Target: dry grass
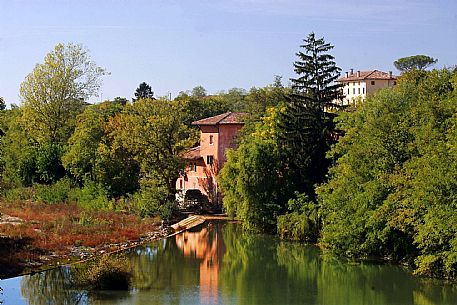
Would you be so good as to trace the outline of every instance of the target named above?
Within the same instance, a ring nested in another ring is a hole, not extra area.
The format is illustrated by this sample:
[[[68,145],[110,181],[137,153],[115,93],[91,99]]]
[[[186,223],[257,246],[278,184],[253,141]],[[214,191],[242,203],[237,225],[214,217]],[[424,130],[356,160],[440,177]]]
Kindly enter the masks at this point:
[[[11,203],[0,203],[0,213],[18,217],[24,221],[20,224],[0,224],[0,247],[0,267],[15,264],[24,264],[39,260],[40,255],[53,254],[64,258],[75,246],[90,247],[104,247],[108,245],[138,240],[143,235],[148,232],[157,231],[158,227],[154,224],[155,219],[150,218],[142,219],[137,216],[120,212],[106,211],[90,211],[79,208],[73,204],[48,204],[26,201]]]

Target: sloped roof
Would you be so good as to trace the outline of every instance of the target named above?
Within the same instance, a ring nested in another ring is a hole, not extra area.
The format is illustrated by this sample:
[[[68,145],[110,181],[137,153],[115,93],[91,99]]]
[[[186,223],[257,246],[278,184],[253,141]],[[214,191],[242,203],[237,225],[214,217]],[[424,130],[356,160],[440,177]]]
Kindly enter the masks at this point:
[[[360,71],[360,76],[357,76],[357,73],[353,73],[348,75],[348,77],[343,77],[338,79],[337,81],[340,82],[354,81],[367,80],[377,80],[375,79],[384,80],[395,80],[396,78],[395,76],[390,74],[390,73],[377,70],[371,70],[369,71]]]
[[[202,158],[201,153],[201,151],[200,146],[199,146],[189,149],[186,153],[185,151],[184,156],[183,154],[184,159],[189,160],[197,160],[201,158]]]
[[[246,113],[236,112],[228,112],[219,115],[199,120],[192,123],[194,125],[213,125],[232,124],[244,124],[242,118],[247,115]]]

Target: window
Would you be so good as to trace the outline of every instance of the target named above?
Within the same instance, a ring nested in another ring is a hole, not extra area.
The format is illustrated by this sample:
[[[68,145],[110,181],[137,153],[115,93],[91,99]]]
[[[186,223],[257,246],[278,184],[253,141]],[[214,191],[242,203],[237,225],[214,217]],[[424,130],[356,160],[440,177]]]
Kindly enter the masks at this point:
[[[353,94],[355,94],[356,90],[357,89],[353,88]]]
[[[209,138],[209,144],[212,145],[213,145],[213,135],[210,135]]]
[[[360,94],[360,86],[358,89],[358,94]]]
[[[349,92],[347,94],[349,95],[350,94],[350,90],[349,87],[347,91]]]
[[[213,163],[213,156],[211,155],[207,155],[207,163],[208,165],[212,165]]]
[[[362,93],[365,94],[365,88],[362,88]]]
[[[197,166],[196,162],[191,162],[189,165],[189,171],[193,171],[196,172],[197,170]]]
[[[371,81],[371,85],[375,85],[375,81]]]
[[[180,189],[183,189],[183,180],[182,179],[178,180],[180,181]]]

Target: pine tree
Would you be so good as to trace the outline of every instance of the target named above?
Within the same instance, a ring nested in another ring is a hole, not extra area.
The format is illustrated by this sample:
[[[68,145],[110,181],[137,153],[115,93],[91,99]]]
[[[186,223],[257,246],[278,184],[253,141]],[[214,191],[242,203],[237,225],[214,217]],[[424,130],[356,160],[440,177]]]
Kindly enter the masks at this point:
[[[297,53],[299,60],[294,63],[294,71],[300,76],[295,79],[291,79],[293,88],[296,96],[307,103],[313,104],[314,107],[318,107],[323,111],[328,107],[334,107],[338,104],[334,103],[341,95],[340,85],[334,82],[340,75],[341,69],[337,67],[334,61],[334,57],[326,52],[334,48],[329,43],[325,43],[323,38],[315,40],[315,33],[310,33],[307,39],[303,39],[306,44],[299,46],[305,50]]]
[[[278,143],[283,155],[284,167],[284,177],[289,180],[291,190],[301,193],[305,192],[313,199],[314,195],[314,184],[322,182],[325,176],[329,164],[325,157],[330,144],[328,140],[330,132],[333,126],[333,116],[325,111],[337,106],[335,102],[341,95],[340,86],[334,82],[339,77],[341,69],[336,66],[333,55],[326,53],[334,47],[325,42],[323,38],[316,39],[313,32],[304,40],[305,44],[300,46],[304,50],[297,53],[298,59],[294,64],[294,70],[299,76],[295,79],[291,79],[293,92],[287,99],[286,110],[280,115]]]
[[[140,99],[145,98],[149,98],[154,99],[154,92],[152,91],[152,87],[145,82],[142,82],[136,90],[134,94],[135,96],[135,98],[133,100],[134,102]]]

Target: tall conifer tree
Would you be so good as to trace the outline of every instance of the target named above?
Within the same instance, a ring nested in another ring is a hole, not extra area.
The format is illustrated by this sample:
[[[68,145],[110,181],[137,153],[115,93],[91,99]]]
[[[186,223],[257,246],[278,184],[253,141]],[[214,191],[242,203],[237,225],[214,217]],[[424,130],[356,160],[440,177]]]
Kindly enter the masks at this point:
[[[333,56],[327,53],[333,47],[322,38],[316,39],[313,32],[304,40],[305,44],[300,46],[303,50],[297,53],[298,59],[294,64],[294,71],[299,75],[296,79],[291,79],[293,92],[287,99],[286,110],[280,115],[278,144],[283,154],[284,166],[284,177],[289,181],[291,191],[306,193],[312,198],[314,197],[313,184],[322,182],[327,171],[328,165],[325,155],[329,147],[329,132],[332,128],[332,116],[325,111],[338,106],[335,102],[341,95],[340,85],[334,83],[340,74],[341,69],[336,66]]]

